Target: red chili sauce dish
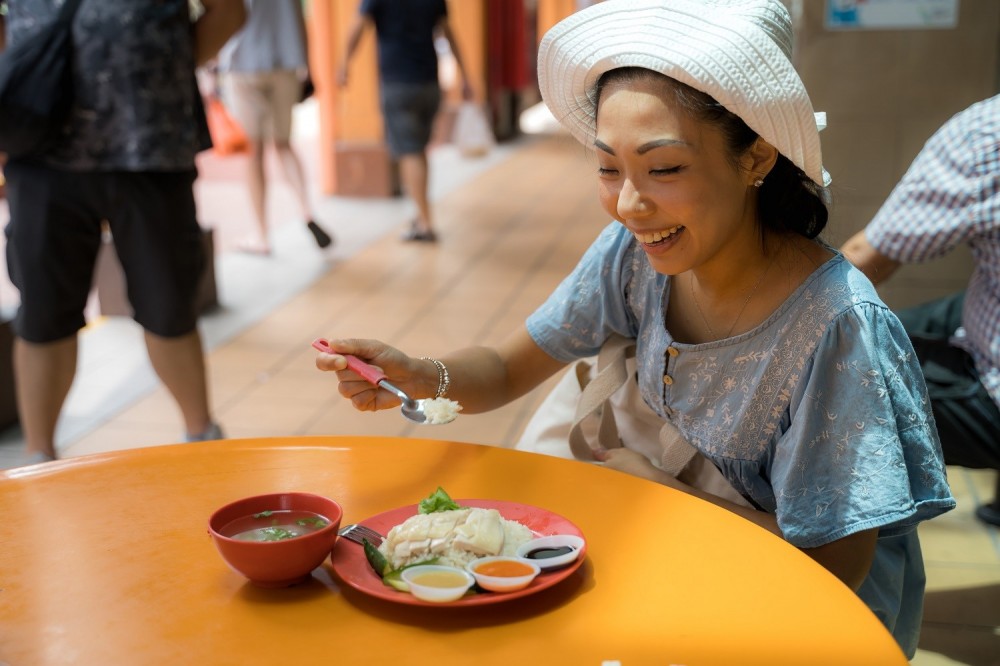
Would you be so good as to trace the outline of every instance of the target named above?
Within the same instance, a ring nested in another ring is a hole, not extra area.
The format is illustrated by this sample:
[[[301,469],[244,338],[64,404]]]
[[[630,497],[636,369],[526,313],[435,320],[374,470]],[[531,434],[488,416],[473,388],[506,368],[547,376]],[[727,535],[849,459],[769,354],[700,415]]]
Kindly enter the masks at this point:
[[[518,557],[500,556],[493,556],[478,559],[468,565],[467,569],[474,577],[478,586],[492,592],[510,592],[520,590],[528,586],[541,572],[541,567],[533,561]]]

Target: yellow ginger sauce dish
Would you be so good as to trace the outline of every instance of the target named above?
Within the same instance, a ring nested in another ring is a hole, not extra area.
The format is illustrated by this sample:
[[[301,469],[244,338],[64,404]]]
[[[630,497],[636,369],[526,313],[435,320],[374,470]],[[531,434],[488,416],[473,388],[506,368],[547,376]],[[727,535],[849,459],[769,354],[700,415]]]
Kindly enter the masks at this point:
[[[415,565],[402,570],[400,575],[404,583],[408,586],[410,594],[419,599],[430,602],[449,602],[461,598],[472,586],[475,582],[474,576],[459,568],[445,565]]]

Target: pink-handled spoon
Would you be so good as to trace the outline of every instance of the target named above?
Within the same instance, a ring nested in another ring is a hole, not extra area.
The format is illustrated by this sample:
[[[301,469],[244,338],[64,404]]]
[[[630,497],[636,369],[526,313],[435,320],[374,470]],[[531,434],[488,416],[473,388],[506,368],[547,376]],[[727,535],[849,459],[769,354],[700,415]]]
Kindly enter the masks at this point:
[[[350,354],[342,354],[333,350],[326,339],[319,338],[312,342],[313,347],[321,352],[339,354],[345,358],[349,369],[353,371],[372,384],[396,395],[401,401],[401,412],[405,418],[415,423],[422,424],[439,425],[452,421],[454,417],[445,420],[439,419],[428,419],[425,409],[425,400],[416,400],[411,398],[402,390],[387,381],[387,377],[381,370]]]

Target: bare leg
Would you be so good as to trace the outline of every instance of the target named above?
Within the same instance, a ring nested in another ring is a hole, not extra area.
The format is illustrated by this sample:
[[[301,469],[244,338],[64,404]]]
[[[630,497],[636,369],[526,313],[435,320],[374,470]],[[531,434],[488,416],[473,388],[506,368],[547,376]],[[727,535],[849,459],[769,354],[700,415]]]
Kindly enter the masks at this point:
[[[31,343],[19,338],[15,339],[13,356],[18,412],[28,455],[41,454],[55,458],[55,432],[59,416],[74,379],[77,361],[77,339],[76,335],[53,342],[41,344]]]
[[[310,206],[303,169],[300,160],[288,141],[275,143],[275,148],[281,164],[284,174],[298,201],[303,219],[309,220],[313,218]]]
[[[264,158],[265,154],[264,145],[261,141],[250,140],[249,151],[247,162],[247,183],[253,211],[258,228],[259,242],[255,245],[250,245],[244,249],[257,249],[266,253],[270,252],[269,236],[267,227],[266,208],[266,187]]]
[[[429,169],[426,153],[402,155],[399,159],[400,173],[403,189],[416,205],[418,212],[416,231],[430,232],[433,228],[428,193]]]
[[[314,218],[309,202],[309,198],[301,162],[288,141],[275,142],[275,148],[282,166],[284,174],[292,189],[298,201],[302,215],[309,230],[320,248],[325,248],[332,244],[333,238]]]
[[[200,333],[196,330],[184,336],[173,338],[160,337],[146,331],[145,338],[148,354],[154,369],[163,383],[174,398],[182,414],[187,434],[191,436],[205,432],[212,423],[208,397],[207,375]]]

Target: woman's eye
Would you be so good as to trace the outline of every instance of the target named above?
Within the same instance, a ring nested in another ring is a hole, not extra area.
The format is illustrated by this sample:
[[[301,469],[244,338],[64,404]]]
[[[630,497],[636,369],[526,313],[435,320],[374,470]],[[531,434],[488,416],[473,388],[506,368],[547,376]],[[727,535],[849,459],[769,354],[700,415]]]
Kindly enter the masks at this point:
[[[676,167],[665,168],[659,169],[654,169],[650,170],[650,174],[656,176],[674,175],[682,170],[681,166]]]
[[[602,176],[613,176],[618,174],[618,170],[613,168],[605,167],[598,167],[598,174]]]

